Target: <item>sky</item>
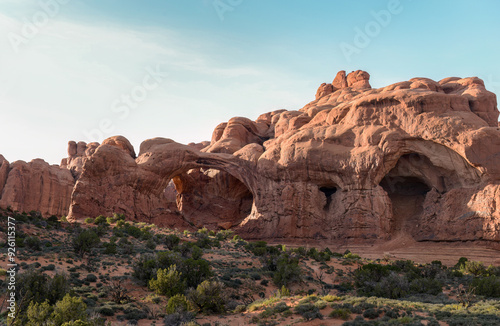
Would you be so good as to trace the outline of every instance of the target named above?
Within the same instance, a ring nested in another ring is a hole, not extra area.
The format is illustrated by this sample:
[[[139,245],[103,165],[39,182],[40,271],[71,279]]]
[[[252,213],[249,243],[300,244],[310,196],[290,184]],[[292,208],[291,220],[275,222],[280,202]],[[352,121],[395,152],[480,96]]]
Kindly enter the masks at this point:
[[[9,162],[39,158],[56,165],[67,155],[67,141],[101,142],[110,136],[122,135],[129,139],[138,153],[141,141],[155,137],[170,138],[182,143],[210,140],[213,129],[220,123],[238,115],[254,119],[263,113],[279,109],[298,110],[313,99],[320,83],[332,81],[338,71],[366,70],[371,74],[371,87],[381,87],[415,77],[426,77],[436,80],[452,76],[463,77],[478,76],[484,80],[488,90],[500,93],[500,40],[499,1],[371,0],[336,1],[332,0],[301,1],[295,0],[0,0],[0,152]]]

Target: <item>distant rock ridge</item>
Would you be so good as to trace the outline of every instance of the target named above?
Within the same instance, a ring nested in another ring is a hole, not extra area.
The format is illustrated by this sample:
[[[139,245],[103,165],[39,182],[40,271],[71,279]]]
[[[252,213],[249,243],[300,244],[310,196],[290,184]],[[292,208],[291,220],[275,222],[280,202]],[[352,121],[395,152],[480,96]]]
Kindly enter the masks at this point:
[[[321,83],[314,100],[297,111],[279,110],[263,114],[254,121],[239,116],[215,127],[210,142],[183,145],[166,138],[149,139],[142,143],[138,155],[126,137],[114,136],[99,143],[69,142],[67,158],[58,166],[51,166],[40,160],[9,163],[0,155],[0,207],[22,211],[37,210],[46,215],[67,215],[73,219],[121,213],[133,219],[179,228],[202,227],[232,229],[253,239],[308,239],[363,242],[385,241],[404,233],[419,241],[500,241],[500,212],[497,208],[500,198],[500,131],[496,95],[486,90],[482,79],[452,77],[437,81],[426,78],[417,78],[376,89],[370,88],[369,73],[359,70],[349,73],[341,70],[331,83]]]

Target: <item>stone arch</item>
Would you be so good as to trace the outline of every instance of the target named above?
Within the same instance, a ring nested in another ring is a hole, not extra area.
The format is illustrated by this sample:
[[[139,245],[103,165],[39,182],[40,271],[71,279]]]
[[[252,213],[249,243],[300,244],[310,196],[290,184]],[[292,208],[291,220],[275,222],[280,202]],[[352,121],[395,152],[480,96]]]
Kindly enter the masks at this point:
[[[379,183],[389,197],[392,207],[391,234],[396,234],[400,232],[411,234],[419,227],[423,213],[425,201],[428,193],[434,192],[438,197],[453,189],[473,186],[479,184],[481,180],[479,172],[455,152],[443,146],[435,147],[431,146],[427,149],[441,149],[437,156],[434,151],[434,157],[441,157],[440,161],[433,161],[425,154],[425,150],[413,151],[408,149],[399,156],[389,170],[383,176]],[[449,161],[443,158],[450,158]]]
[[[216,169],[229,175],[246,188],[252,197],[252,212],[256,211],[255,204],[258,182],[255,164],[229,154],[203,153],[190,146],[180,144],[167,139],[153,139],[143,143],[138,157],[134,159],[130,154],[115,146],[102,144],[86,163],[81,177],[75,186],[72,196],[72,203],[70,207],[69,218],[77,219],[91,216],[104,215],[110,216],[114,213],[122,213],[131,218],[164,226],[185,228],[193,224],[185,220],[172,201],[168,201],[165,197],[165,190],[173,178],[194,169]]]
[[[250,189],[242,182],[231,174],[222,170],[215,168],[194,168],[173,177],[166,190],[175,195],[174,199],[178,210],[187,222],[198,227],[207,227],[211,229],[223,228],[228,229],[238,225],[251,213],[254,201],[254,196]]]

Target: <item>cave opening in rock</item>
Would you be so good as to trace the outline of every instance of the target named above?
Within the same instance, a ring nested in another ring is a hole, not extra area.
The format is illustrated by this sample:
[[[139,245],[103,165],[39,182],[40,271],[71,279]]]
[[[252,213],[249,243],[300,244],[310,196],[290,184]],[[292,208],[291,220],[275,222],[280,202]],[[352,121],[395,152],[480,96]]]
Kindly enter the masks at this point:
[[[432,188],[423,180],[417,177],[407,176],[386,176],[381,182],[380,184],[387,193],[392,203],[393,215],[393,220],[391,228],[394,233],[403,232],[408,232],[413,230],[418,226],[420,218],[423,212],[423,205],[426,195]]]
[[[197,227],[206,227],[210,229],[228,229],[237,225],[242,221],[251,213],[254,199],[251,191],[244,183],[234,176],[227,172],[212,168],[195,168],[174,177],[165,191],[171,199],[175,196],[175,200],[178,211],[182,214],[183,218],[191,224]]]
[[[319,189],[326,197],[326,203],[324,207],[324,208],[326,211],[329,207],[332,200],[332,196],[337,192],[337,187],[330,186],[328,187],[319,187]]]

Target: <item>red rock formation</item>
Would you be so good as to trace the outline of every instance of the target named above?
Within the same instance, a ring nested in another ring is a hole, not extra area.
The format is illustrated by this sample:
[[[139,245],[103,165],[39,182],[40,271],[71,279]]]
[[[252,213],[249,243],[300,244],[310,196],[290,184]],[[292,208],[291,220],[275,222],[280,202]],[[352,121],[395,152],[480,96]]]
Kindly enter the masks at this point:
[[[369,74],[363,71],[346,72],[340,71],[331,84],[321,84],[315,99],[298,111],[275,111],[263,114],[255,122],[245,118],[234,118],[216,127],[210,143],[182,145],[169,139],[157,138],[142,142],[137,158],[131,144],[122,137],[111,137],[98,147],[70,142],[68,150],[69,157],[63,165],[71,169],[78,180],[73,191],[70,212],[72,219],[123,212],[130,218],[176,227],[202,226],[232,228],[250,238],[281,238],[324,239],[330,241],[367,241],[386,240],[402,233],[421,241],[500,240],[500,210],[496,209],[500,196],[500,134],[496,96],[485,89],[483,82],[477,78],[447,78],[438,82],[425,78],[416,78],[373,90],[369,83]],[[0,164],[0,188],[2,171]]]
[[[28,163],[21,161],[16,161],[10,165],[8,176],[1,194],[0,207],[6,208],[10,206],[14,210],[22,212],[39,211],[45,216],[55,215],[59,216],[66,215],[71,201],[71,195],[74,184],[74,180],[71,172],[56,165],[50,165],[39,158]],[[3,165],[0,169],[2,172]]]
[[[9,166],[9,162],[1,155],[0,156],[0,198],[7,179],[10,168]]]

